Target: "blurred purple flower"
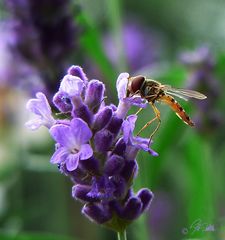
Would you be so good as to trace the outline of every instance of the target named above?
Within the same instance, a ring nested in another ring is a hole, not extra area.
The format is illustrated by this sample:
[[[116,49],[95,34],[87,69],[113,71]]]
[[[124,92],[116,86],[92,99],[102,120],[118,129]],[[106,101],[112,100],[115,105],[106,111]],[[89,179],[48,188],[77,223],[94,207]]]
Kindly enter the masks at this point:
[[[72,56],[73,51],[77,46],[77,41],[78,29],[74,22],[72,12],[74,12],[72,8],[72,2],[69,0],[61,1],[63,0],[43,0],[39,1],[31,0],[7,0],[5,2],[9,13],[10,23],[13,34],[13,41],[10,42],[10,46],[13,56],[13,52],[19,55],[22,60],[29,66],[31,66],[38,71],[45,83],[48,93],[52,94],[56,87],[55,80],[61,78],[65,70],[65,65],[67,64],[68,58]]]
[[[45,88],[38,71],[31,64],[26,62],[16,51],[12,50],[11,46],[15,43],[15,34],[12,28],[12,21],[4,21],[0,23],[0,40],[1,38],[0,45],[0,88],[15,88],[32,93],[39,91],[44,91]]]
[[[149,224],[151,227],[152,233],[152,237],[155,239],[163,239],[166,232],[168,235],[173,231],[177,231],[177,226],[179,219],[178,214],[180,213],[177,210],[179,207],[172,197],[168,193],[161,191],[155,193],[155,197],[156,201],[153,202],[151,206],[151,213],[149,216]]]
[[[141,215],[149,206],[153,197],[153,193],[148,189],[141,189],[137,194],[133,193],[132,185],[138,171],[138,165],[136,159],[137,154],[141,150],[147,151],[153,156],[158,155],[148,147],[149,139],[134,137],[133,133],[135,126],[136,116],[130,115],[126,121],[126,116],[128,111],[132,105],[143,106],[142,100],[135,97],[126,99],[126,88],[129,74],[125,73],[120,75],[117,82],[117,86],[119,101],[119,106],[107,106],[104,101],[105,87],[103,83],[97,80],[92,80],[88,81],[82,69],[78,66],[72,66],[62,81],[59,90],[53,98],[54,103],[62,114],[66,112],[65,119],[55,119],[49,130],[52,137],[56,142],[56,150],[51,159],[51,163],[58,165],[60,172],[70,177],[74,184],[72,191],[72,195],[75,199],[85,203],[81,212],[91,220],[97,223],[105,225],[117,231],[123,230],[130,223]],[[31,106],[29,109],[45,120],[46,116],[52,116],[43,94],[39,93],[37,97],[42,98],[42,102],[33,99],[28,102],[28,106],[32,105],[36,106],[38,101],[38,105],[34,110]],[[124,224],[120,225],[114,223],[118,221]]]
[[[125,57],[128,64],[129,70],[133,72],[138,70],[144,67],[152,65],[157,62],[161,54],[162,50],[161,38],[157,33],[153,31],[143,27],[143,25],[132,22],[126,22],[122,28],[122,38],[124,50]],[[118,50],[115,46],[113,41],[113,37],[111,33],[108,33],[104,39],[105,51],[112,63],[116,64],[118,60],[119,54]]]
[[[194,89],[198,90],[206,95],[207,99],[204,101],[196,101],[196,105],[198,106],[198,113],[195,118],[196,125],[200,131],[205,133],[210,132],[214,129],[218,128],[222,123],[222,117],[216,109],[217,102],[218,102],[221,91],[221,87],[215,75],[216,62],[210,50],[207,46],[203,46],[193,51],[184,52],[180,55],[180,59],[182,63],[186,66],[189,71],[189,74],[187,84],[187,88]]]

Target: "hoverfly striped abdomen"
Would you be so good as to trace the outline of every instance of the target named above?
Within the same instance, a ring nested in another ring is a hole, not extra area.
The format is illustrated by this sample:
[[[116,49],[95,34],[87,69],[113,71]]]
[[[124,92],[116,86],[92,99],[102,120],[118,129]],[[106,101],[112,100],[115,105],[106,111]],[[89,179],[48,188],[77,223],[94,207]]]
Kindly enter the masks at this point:
[[[164,94],[158,99],[158,100],[165,103],[170,106],[170,107],[176,114],[179,118],[183,120],[186,124],[190,126],[194,126],[194,124],[193,122],[179,103],[171,96]]]

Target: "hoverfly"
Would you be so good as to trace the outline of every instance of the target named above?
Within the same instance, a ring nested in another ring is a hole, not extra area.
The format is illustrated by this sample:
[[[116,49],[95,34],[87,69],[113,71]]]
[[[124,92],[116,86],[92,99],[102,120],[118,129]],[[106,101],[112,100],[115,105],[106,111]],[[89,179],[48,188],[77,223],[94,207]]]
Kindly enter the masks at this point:
[[[164,85],[152,79],[148,79],[141,75],[137,76],[128,78],[127,93],[126,97],[131,97],[135,95],[140,95],[143,99],[147,100],[152,107],[155,113],[155,117],[144,125],[137,135],[139,135],[146,127],[150,125],[153,121],[158,120],[158,125],[150,136],[150,141],[158,129],[161,123],[160,115],[160,111],[155,107],[155,102],[162,102],[170,106],[170,107],[183,122],[192,127],[195,126],[193,122],[181,106],[171,95],[181,98],[187,101],[187,97],[193,98],[201,100],[208,98],[204,95],[196,91],[186,89],[174,88],[168,85]],[[138,113],[143,109],[141,109],[136,113]]]

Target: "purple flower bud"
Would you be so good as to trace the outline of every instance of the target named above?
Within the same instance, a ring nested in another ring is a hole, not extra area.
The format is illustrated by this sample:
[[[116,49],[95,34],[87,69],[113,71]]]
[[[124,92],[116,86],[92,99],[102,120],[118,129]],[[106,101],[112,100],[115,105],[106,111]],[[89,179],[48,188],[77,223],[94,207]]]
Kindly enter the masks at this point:
[[[93,175],[93,174],[98,175],[100,170],[100,166],[98,158],[97,160],[93,155],[92,157],[86,160],[84,160],[80,161],[80,165],[79,166],[86,171],[87,171]]]
[[[85,97],[85,104],[87,104],[90,109],[95,113],[99,108],[102,102],[104,94],[105,88],[104,84],[101,82],[97,80],[91,80],[88,85]]]
[[[120,156],[124,156],[124,155],[126,148],[126,143],[125,143],[123,138],[120,138],[115,145],[115,147],[113,151],[113,154],[116,154]]]
[[[123,119],[119,118],[114,115],[111,120],[108,126],[107,127],[108,130],[112,133],[116,135],[118,134],[121,128],[123,121]]]
[[[81,118],[82,119],[87,123],[90,125],[92,121],[93,116],[89,109],[88,108],[82,101],[82,99],[78,96],[74,96],[72,99],[73,108],[72,112],[72,116],[75,117]]]
[[[130,198],[134,196],[135,196],[135,195],[132,188],[128,189],[125,199],[126,202],[129,198]]]
[[[56,107],[62,112],[66,113],[71,111],[72,110],[72,106],[71,101],[68,94],[63,92],[60,92],[60,91],[56,93],[53,98],[53,102]]]
[[[111,119],[112,115],[112,108],[111,108],[107,106],[103,108],[95,115],[94,125],[93,123],[93,129],[97,131],[103,128],[108,124]]]
[[[95,198],[98,198],[102,200],[109,200],[113,198],[114,197],[113,193],[114,195],[115,188],[114,184],[108,176],[102,176],[100,177],[93,177],[93,181],[91,190],[88,194],[88,196]]]
[[[94,139],[95,151],[100,152],[107,152],[111,146],[112,144],[113,138],[113,134],[109,131],[106,129],[104,129],[99,131],[95,134]]]
[[[112,108],[112,109],[114,113],[117,109],[117,107],[113,104],[108,105]]]
[[[125,179],[118,175],[113,175],[115,176],[112,176],[110,180],[113,184],[115,189],[114,192],[114,197],[118,199],[124,198],[124,197],[126,194],[127,187],[127,183],[126,183]]]
[[[117,174],[121,171],[124,166],[125,162],[124,158],[121,157],[115,154],[113,154],[113,155],[109,157],[105,164],[104,168],[104,172],[109,176],[111,176]]]
[[[88,195],[89,191],[91,190],[91,186],[77,184],[72,187],[72,194],[73,198],[74,198],[81,201],[90,202],[95,202],[99,200],[100,199],[94,198]]]
[[[85,73],[84,73],[83,69],[79,66],[76,66],[75,65],[71,66],[68,70],[68,74],[71,75],[79,77],[79,78],[85,82],[88,80]]]
[[[142,203],[140,199],[136,197],[132,197],[127,201],[122,213],[122,217],[125,219],[129,220],[133,220],[137,218],[141,214],[142,210]]]
[[[79,168],[79,166],[76,170],[72,171],[68,171],[66,167],[65,163],[61,163],[59,164],[58,165],[59,171],[63,174],[70,177],[71,181],[74,183],[85,185],[90,185],[92,182],[92,176],[88,175],[87,172],[82,169]]]
[[[102,224],[108,221],[112,218],[112,213],[110,211],[108,206],[101,204],[93,203],[91,204],[85,204],[85,205],[82,209],[82,213],[92,221],[93,221],[99,224]]]
[[[137,155],[139,150],[136,146],[128,145],[127,145],[125,153],[125,159],[129,161],[135,159]]]
[[[151,202],[153,198],[153,194],[149,189],[145,188],[144,188],[140,190],[139,190],[137,194],[137,197],[141,200],[142,204],[142,212],[146,210],[150,205]]]
[[[122,206],[120,202],[116,200],[113,200],[109,202],[109,207],[111,211],[116,213],[117,215],[121,217],[122,216],[122,212],[123,210]]]
[[[136,161],[135,160],[131,160],[129,161],[125,161],[125,164],[122,171],[121,171],[120,175],[128,182],[132,179],[136,177],[138,170],[138,166]]]

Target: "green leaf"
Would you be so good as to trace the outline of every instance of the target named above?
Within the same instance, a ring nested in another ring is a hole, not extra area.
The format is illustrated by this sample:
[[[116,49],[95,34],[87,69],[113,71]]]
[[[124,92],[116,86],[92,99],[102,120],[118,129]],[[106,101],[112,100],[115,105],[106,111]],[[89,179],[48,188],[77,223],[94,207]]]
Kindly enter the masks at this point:
[[[72,238],[65,236],[61,236],[49,233],[28,233],[12,234],[8,234],[0,233],[0,239],[3,240],[75,240],[78,238]]]

